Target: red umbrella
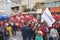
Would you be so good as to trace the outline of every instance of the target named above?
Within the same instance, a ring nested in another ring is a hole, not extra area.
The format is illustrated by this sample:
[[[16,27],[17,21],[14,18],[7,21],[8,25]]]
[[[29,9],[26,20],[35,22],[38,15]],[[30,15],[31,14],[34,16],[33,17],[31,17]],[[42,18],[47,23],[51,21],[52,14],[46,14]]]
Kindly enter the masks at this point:
[[[21,13],[20,18],[25,21],[25,18],[23,14],[22,15]]]
[[[15,17],[14,19],[14,22],[17,23],[18,23],[18,21]]]
[[[35,18],[33,18],[32,21],[36,23],[38,23],[38,20]]]
[[[30,15],[30,19],[31,21],[34,17],[35,16]]]
[[[30,21],[30,15],[26,14],[24,16],[26,21]]]
[[[11,15],[9,19],[12,19],[13,21],[14,17],[12,16]]]
[[[22,19],[21,18],[20,23],[24,23],[24,20]]]
[[[12,16],[10,16],[9,21],[13,22],[14,21],[14,17]]]
[[[22,18],[23,20],[24,17],[23,13],[22,15],[21,13],[20,18]]]
[[[19,28],[19,23],[15,23],[18,28]]]
[[[21,29],[24,25],[23,22],[21,25],[21,22],[19,25]]]
[[[15,17],[19,20],[22,19],[18,16]]]

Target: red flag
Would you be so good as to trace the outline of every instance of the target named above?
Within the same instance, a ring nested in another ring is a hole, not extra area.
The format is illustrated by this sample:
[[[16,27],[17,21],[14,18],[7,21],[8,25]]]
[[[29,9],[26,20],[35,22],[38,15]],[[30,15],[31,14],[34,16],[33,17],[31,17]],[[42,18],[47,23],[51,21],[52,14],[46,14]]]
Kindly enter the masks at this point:
[[[53,18],[57,21],[59,18],[57,14],[53,14]]]
[[[60,13],[59,15],[59,20],[60,18]]]

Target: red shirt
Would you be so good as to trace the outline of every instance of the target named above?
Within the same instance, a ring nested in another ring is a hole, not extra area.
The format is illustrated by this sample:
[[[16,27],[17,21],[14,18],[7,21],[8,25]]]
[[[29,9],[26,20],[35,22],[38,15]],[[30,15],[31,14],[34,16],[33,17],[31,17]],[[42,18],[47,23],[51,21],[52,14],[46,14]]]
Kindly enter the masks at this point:
[[[44,33],[41,35],[45,36],[46,35],[45,28],[44,27],[40,27],[39,30],[40,30]]]
[[[4,28],[5,25],[5,22],[1,22],[1,24]]]

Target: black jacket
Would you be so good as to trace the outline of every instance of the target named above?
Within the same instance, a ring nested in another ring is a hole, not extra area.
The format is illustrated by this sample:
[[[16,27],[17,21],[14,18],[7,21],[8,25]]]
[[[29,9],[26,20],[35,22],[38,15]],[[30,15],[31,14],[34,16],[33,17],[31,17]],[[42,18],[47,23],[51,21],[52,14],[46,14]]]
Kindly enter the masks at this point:
[[[12,26],[13,31],[16,31],[17,30],[17,26],[15,25]]]

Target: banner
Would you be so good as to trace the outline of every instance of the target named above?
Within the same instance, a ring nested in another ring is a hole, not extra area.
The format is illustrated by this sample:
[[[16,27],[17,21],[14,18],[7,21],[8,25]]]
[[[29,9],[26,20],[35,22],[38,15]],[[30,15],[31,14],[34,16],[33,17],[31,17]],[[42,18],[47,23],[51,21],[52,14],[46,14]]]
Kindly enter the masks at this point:
[[[42,18],[45,22],[46,20],[46,22],[49,26],[53,26],[52,25],[55,21],[56,20],[52,17],[51,13],[47,7],[42,15]]]

